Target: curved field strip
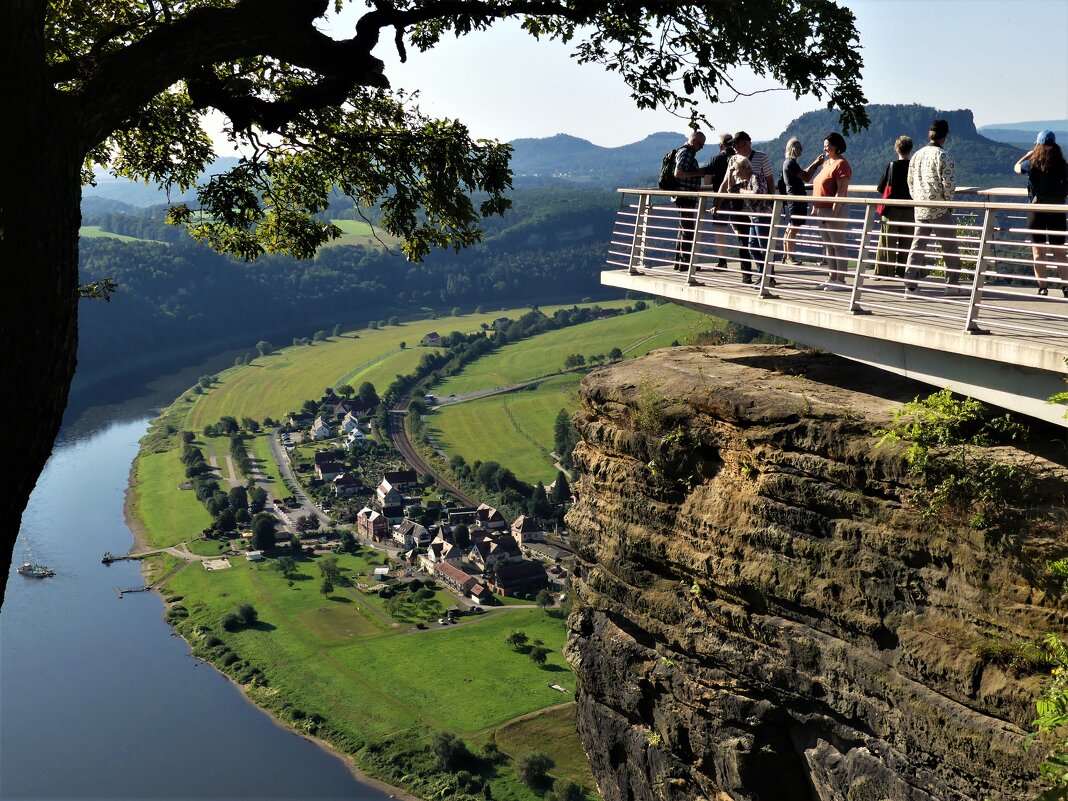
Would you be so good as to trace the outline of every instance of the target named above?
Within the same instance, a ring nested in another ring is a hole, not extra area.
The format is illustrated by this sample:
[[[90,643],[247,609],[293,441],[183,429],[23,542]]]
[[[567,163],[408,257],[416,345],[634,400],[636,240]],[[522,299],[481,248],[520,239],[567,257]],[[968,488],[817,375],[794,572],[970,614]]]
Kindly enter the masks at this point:
[[[227,414],[239,419],[246,416],[259,420],[267,416],[278,418],[299,408],[305,399],[321,396],[326,387],[332,387],[365,364],[382,368],[371,373],[379,378],[377,382],[370,378],[352,378],[357,384],[370,379],[381,393],[408,359],[420,359],[422,350],[416,345],[427,334],[434,331],[444,334],[456,330],[470,333],[502,316],[518,318],[528,309],[513,309],[481,314],[412,321],[379,329],[365,329],[356,334],[350,333],[311,345],[288,347],[268,356],[256,358],[250,365],[231,368],[220,374],[218,384],[197,400],[186,421],[186,428],[197,432]],[[392,353],[399,357],[396,365],[381,357]],[[401,340],[412,346],[409,351],[397,351]],[[600,304],[605,307],[626,305],[625,300]],[[544,308],[548,315],[561,306]]]
[[[561,408],[571,411],[578,407],[573,396],[583,375],[573,374],[549,379],[535,388],[444,407],[431,415],[428,420],[430,432],[438,446],[451,456],[460,455],[470,463],[477,459],[484,461],[495,461],[509,468],[523,481],[549,483],[556,477],[556,469],[549,454],[554,446],[554,427],[556,416]]]
[[[412,343],[407,343],[408,347],[404,350],[399,350],[360,368],[356,370],[347,378],[346,383],[356,389],[365,382],[370,382],[380,394],[390,385],[398,374],[408,374],[414,370],[425,353],[431,352],[436,353],[441,352],[441,348],[412,347]]]
[[[692,338],[691,327],[709,322],[710,317],[670,303],[642,311],[553,331],[508,346],[475,362],[461,373],[446,380],[435,389],[436,395],[445,396],[506,386],[562,371],[567,355],[576,353],[586,356],[608,353],[614,347],[619,347],[629,357],[638,356],[677,339],[684,342]]]

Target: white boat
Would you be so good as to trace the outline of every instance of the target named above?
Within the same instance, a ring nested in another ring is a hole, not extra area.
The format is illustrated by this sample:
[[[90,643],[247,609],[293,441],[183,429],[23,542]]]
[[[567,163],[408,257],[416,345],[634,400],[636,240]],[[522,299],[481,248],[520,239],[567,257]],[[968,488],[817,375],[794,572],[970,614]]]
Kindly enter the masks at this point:
[[[32,561],[32,556],[30,556],[27,561],[20,566],[16,568],[17,572],[24,576],[35,578],[42,578],[54,576],[54,571],[41,564]]]

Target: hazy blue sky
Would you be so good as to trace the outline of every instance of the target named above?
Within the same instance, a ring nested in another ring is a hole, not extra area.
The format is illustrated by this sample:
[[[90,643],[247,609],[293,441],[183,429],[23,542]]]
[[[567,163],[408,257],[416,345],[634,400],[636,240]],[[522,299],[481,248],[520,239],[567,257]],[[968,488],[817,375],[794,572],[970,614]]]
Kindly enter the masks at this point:
[[[855,13],[865,60],[863,88],[871,103],[918,103],[948,110],[971,108],[977,124],[1068,118],[1068,3],[1064,0],[846,0],[845,4]],[[449,41],[426,54],[410,53],[408,64],[388,68],[393,86],[421,90],[421,108],[436,116],[462,119],[475,135],[505,140],[568,133],[607,147],[638,141],[654,131],[685,129],[682,123],[666,113],[638,112],[619,78],[595,67],[575,65],[566,46],[535,42],[512,26]],[[795,101],[789,92],[775,92],[703,109],[719,130],[747,129],[756,139],[776,136],[800,113],[822,107],[813,97]],[[389,62],[396,60],[387,38],[375,53]],[[742,84],[757,89],[767,86],[752,79]]]

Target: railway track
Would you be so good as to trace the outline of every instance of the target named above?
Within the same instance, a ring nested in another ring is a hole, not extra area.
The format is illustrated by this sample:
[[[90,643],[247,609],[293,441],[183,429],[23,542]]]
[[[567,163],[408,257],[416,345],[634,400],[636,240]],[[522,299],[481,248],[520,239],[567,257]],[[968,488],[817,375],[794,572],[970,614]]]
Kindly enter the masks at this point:
[[[404,422],[411,396],[406,394],[389,414],[389,436],[394,445],[408,463],[418,474],[431,476],[438,486],[456,498],[460,503],[470,507],[477,507],[480,502],[465,493],[434,470],[412,446],[405,431]]]

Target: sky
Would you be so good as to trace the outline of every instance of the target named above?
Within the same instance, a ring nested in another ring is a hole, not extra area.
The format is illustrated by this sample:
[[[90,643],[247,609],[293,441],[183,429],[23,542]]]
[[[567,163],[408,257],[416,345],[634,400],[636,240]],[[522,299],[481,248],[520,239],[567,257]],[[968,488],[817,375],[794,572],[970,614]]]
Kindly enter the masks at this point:
[[[870,103],[916,103],[946,110],[972,108],[977,125],[1068,118],[1068,3],[1064,0],[846,0],[840,3],[855,13],[864,59],[863,88]],[[685,123],[669,114],[637,110],[620,78],[596,66],[575,64],[566,45],[536,42],[513,26],[445,42],[427,53],[410,52],[408,64],[399,65],[387,36],[375,54],[387,62],[387,73],[394,86],[420,90],[422,111],[439,117],[460,118],[475,136],[505,140],[567,133],[611,148],[637,141],[654,132],[686,129]],[[718,130],[746,129],[755,139],[773,139],[799,114],[824,107],[812,96],[796,100],[791,93],[779,91],[701,108]],[[773,86],[753,78],[744,84],[756,89]]]
[[[972,109],[976,125],[1068,119],[1068,0],[838,0],[855,14],[864,62],[862,86],[870,104],[921,104],[944,110]],[[577,65],[567,45],[535,41],[514,25],[501,24],[486,32],[444,41],[426,54],[410,50],[407,64],[400,64],[390,37],[384,36],[375,53],[387,63],[387,75],[396,89],[419,90],[421,111],[436,117],[462,120],[475,137],[509,141],[519,138],[543,138],[564,132],[606,147],[618,147],[661,131],[686,131],[686,122],[664,112],[638,111],[619,77],[594,65]],[[796,100],[789,91],[773,91],[719,105],[703,104],[700,108],[717,131],[746,130],[756,141],[775,138],[799,115],[825,106],[811,95]],[[329,27],[337,38],[358,16],[363,4],[357,2]],[[775,88],[773,83],[741,74],[735,83],[751,91]]]

